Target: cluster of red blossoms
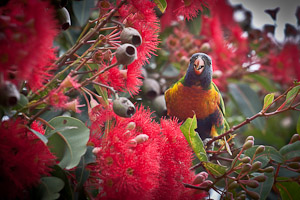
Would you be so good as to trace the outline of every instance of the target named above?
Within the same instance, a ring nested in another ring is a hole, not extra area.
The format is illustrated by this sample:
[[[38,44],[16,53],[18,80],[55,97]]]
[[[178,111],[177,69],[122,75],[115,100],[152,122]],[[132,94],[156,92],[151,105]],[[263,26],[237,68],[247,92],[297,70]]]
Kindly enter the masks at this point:
[[[33,133],[25,126],[26,122],[24,120],[16,119],[18,120],[1,121],[0,128],[0,169],[1,173],[0,178],[1,198],[6,199],[14,199],[18,197],[22,199],[26,199],[28,189],[39,184],[41,176],[48,176],[51,169],[50,167],[56,164],[54,155],[49,150],[47,146]],[[33,122],[30,128],[44,135],[44,128],[36,122]]]
[[[5,80],[12,81],[17,85],[27,79],[29,87],[33,90],[36,90],[42,86],[49,77],[52,70],[55,68],[51,62],[56,58],[52,43],[57,33],[57,25],[54,16],[54,10],[47,1],[35,0],[22,1],[14,0],[10,0],[8,4],[0,8],[0,28],[1,32],[0,37],[0,73],[3,74]]]
[[[94,106],[91,118],[92,122],[91,128],[91,135],[89,144],[95,147],[93,151],[96,156],[96,165],[91,166],[92,170],[92,177],[96,177],[99,179],[91,179],[88,184],[94,188],[97,188],[100,192],[96,199],[172,199],[202,199],[208,194],[204,191],[185,188],[183,183],[187,183],[191,184],[196,177],[194,173],[189,170],[192,164],[192,151],[180,130],[179,125],[177,120],[171,120],[161,119],[160,124],[152,120],[150,112],[142,107],[138,108],[136,114],[130,118],[123,118],[116,115],[109,106],[106,110],[102,105]]]

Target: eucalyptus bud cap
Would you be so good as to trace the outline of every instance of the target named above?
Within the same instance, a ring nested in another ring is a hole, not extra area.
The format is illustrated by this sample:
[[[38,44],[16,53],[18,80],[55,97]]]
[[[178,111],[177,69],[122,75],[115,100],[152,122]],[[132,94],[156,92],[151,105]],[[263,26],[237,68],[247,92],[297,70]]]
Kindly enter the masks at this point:
[[[257,171],[262,165],[263,164],[259,161],[257,161],[253,163],[251,169],[251,171]]]
[[[259,148],[258,146],[255,152],[255,154],[257,154],[261,153],[265,150],[265,146],[264,145],[260,145]]]
[[[134,130],[136,127],[136,123],[134,122],[129,122],[126,127],[127,130]]]
[[[140,46],[142,43],[142,38],[139,32],[135,29],[131,27],[128,27],[123,29],[120,35],[120,39],[122,44],[128,43],[134,45],[136,47]]]
[[[232,190],[240,186],[239,185],[237,182],[238,181],[233,181],[233,182],[229,184],[228,189],[228,190]]]
[[[118,115],[122,117],[129,118],[133,115],[134,115],[136,111],[135,107],[131,101],[124,97],[122,97],[115,99],[113,102],[113,111]]]
[[[241,162],[245,163],[249,163],[251,160],[252,159],[248,156],[247,156],[243,158],[242,157]]]
[[[295,142],[300,140],[300,135],[298,134],[294,134],[291,139],[289,143],[291,144]]]
[[[246,150],[252,147],[253,147],[254,143],[254,141],[252,140],[248,140],[248,142],[247,140],[243,146],[243,150]]]
[[[246,143],[249,139],[250,140],[254,141],[254,137],[252,136],[248,136],[245,141]]]
[[[136,140],[137,144],[140,144],[148,140],[149,138],[149,136],[145,134],[140,134],[133,139]]]
[[[103,148],[99,147],[95,147],[92,151],[93,154],[98,154],[101,150]]]
[[[0,96],[1,96],[0,100],[0,104],[4,106],[12,106],[16,105],[20,98],[20,94],[16,87],[13,83],[9,81],[4,81],[0,86]]]
[[[260,195],[257,193],[253,191],[247,190],[247,194],[254,199],[260,199]]]
[[[57,10],[57,15],[60,25],[61,23],[61,27],[63,30],[67,30],[71,25],[71,20],[68,10],[64,7]]]
[[[259,182],[263,182],[266,181],[267,177],[264,175],[259,175],[261,176],[257,176],[252,179],[255,180]]]
[[[137,57],[137,52],[136,47],[130,44],[126,43],[127,44],[123,44],[117,48],[116,53],[116,58],[119,64],[128,65],[132,63]]]

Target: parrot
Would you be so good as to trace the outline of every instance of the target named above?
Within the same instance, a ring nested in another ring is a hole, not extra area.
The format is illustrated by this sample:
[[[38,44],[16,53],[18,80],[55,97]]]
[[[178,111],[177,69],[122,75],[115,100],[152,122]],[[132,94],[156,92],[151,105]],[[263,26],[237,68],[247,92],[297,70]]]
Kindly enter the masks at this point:
[[[191,118],[196,114],[197,126],[196,130],[201,138],[203,140],[215,137],[230,129],[225,117],[225,108],[223,99],[218,88],[212,80],[212,60],[206,53],[194,53],[191,58],[185,75],[177,82],[167,90],[165,92],[165,98],[167,110],[167,114],[171,117],[175,117],[184,122],[187,118]]]

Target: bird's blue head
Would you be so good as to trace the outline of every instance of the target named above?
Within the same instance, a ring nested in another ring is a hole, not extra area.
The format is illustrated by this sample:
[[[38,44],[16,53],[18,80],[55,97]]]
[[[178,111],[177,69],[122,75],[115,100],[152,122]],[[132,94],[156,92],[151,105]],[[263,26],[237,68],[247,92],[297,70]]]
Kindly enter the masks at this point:
[[[212,63],[211,58],[207,55],[203,53],[195,53],[197,54],[193,54],[190,60],[190,63],[187,70],[184,81],[184,85],[189,87],[194,86],[200,86],[204,89],[209,89],[212,79]]]

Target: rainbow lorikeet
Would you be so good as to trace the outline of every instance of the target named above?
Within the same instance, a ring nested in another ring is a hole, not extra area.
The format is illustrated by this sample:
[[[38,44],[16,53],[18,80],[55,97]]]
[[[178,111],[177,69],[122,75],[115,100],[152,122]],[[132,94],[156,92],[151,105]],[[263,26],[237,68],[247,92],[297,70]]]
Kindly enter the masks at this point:
[[[197,53],[192,56],[185,76],[183,77],[165,92],[165,97],[168,115],[177,117],[180,120],[185,121],[188,117],[192,118],[194,114],[196,114],[197,122],[197,128],[196,130],[202,139],[214,137],[223,133],[230,128],[224,117],[225,113],[224,103],[220,92],[212,80],[212,62],[210,57],[203,53]]]

